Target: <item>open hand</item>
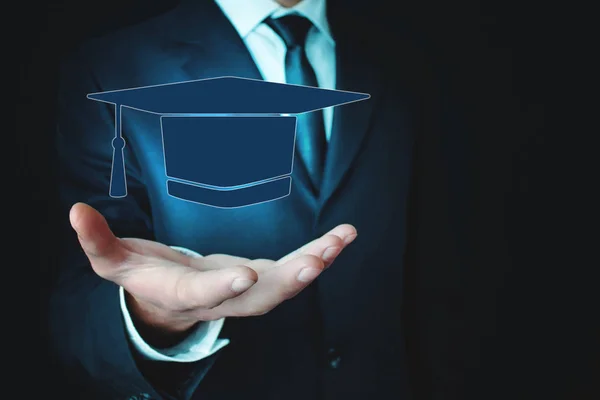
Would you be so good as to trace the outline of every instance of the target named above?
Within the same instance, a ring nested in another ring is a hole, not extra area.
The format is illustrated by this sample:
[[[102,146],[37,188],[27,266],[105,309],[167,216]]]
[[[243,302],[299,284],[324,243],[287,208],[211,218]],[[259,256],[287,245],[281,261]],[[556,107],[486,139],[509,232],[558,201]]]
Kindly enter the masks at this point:
[[[191,257],[157,242],[132,238],[117,238],[112,232],[103,216],[93,208],[83,203],[77,203],[72,208],[70,214],[71,225],[78,235],[80,243],[91,263],[93,270],[101,277],[122,286],[127,294],[129,310],[137,321],[153,334],[176,335],[185,332],[200,321],[209,321],[231,316],[255,316],[265,314],[284,301],[293,297],[309,285],[324,269],[328,267],[346,246],[356,238],[357,232],[353,226],[346,224],[337,226],[326,234],[278,260],[260,259],[250,259],[222,254],[214,254],[201,257]]]

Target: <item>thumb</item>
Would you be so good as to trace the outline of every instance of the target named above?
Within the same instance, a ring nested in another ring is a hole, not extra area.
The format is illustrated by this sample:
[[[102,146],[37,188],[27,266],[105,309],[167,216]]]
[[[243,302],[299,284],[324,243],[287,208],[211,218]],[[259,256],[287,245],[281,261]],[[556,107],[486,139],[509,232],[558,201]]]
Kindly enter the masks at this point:
[[[98,211],[86,204],[82,203],[77,203],[71,208],[69,217],[72,228],[76,231],[82,248],[89,259],[96,273],[102,277],[108,279],[115,274],[119,265],[123,263],[127,257],[128,250],[123,246],[121,242],[112,232],[106,220]]]

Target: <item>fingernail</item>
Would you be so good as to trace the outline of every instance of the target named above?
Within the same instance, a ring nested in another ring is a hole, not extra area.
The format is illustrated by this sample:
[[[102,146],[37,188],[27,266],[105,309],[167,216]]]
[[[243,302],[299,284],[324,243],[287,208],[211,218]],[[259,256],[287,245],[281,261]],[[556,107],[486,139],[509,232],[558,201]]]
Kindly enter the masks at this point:
[[[243,292],[250,288],[251,286],[255,284],[255,281],[247,279],[240,278],[236,278],[232,283],[231,288],[233,291],[238,293]]]
[[[338,255],[340,253],[341,249],[340,247],[328,247],[324,252],[321,258],[326,262],[330,262],[334,260]]]
[[[357,234],[350,234],[352,235],[348,235],[344,240],[344,244],[347,245],[354,241],[357,236]]]
[[[314,280],[321,272],[321,270],[314,268],[304,268],[299,274],[297,278],[299,281],[304,282],[309,282]]]

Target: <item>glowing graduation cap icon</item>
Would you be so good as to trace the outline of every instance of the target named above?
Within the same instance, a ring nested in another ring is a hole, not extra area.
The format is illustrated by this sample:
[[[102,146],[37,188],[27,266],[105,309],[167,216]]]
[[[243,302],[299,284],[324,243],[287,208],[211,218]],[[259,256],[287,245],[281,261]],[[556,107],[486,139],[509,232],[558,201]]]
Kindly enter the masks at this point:
[[[113,197],[125,197],[127,193],[123,150],[125,145],[121,130],[121,112],[123,107],[161,115],[160,119],[168,194],[184,200],[224,208],[240,207],[277,199],[290,195],[296,124],[295,115],[362,100],[369,98],[368,94],[331,90],[305,86],[282,84],[236,77],[222,77],[87,94],[90,99],[115,105],[115,137],[112,142],[114,150],[109,195]]]

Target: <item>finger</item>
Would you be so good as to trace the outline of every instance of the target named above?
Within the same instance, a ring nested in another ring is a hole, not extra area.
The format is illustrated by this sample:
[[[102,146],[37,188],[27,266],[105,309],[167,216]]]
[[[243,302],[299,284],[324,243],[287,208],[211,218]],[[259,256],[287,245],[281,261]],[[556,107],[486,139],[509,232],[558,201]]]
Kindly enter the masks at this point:
[[[254,259],[252,260],[245,258],[220,254],[208,256],[210,262],[218,261],[218,265],[214,267],[210,266],[207,268],[223,268],[223,266],[232,265],[245,265],[260,273],[265,270],[271,267],[275,264],[275,261],[270,259]]]
[[[254,259],[249,261],[246,265],[260,273],[265,271],[271,268],[276,265],[276,261],[269,259]]]
[[[90,261],[95,271],[101,276],[109,279],[118,272],[118,267],[127,259],[129,252],[122,244],[120,240],[113,234],[104,217],[95,209],[83,203],[77,203],[71,208],[69,217],[71,225],[78,235],[79,241],[83,249]]]
[[[337,226],[327,233],[338,236],[344,242],[344,246],[350,244],[357,236],[357,232],[356,228],[352,225],[348,224],[342,224]]]
[[[187,312],[213,308],[228,299],[238,296],[256,283],[258,276],[256,272],[245,266],[236,266],[219,270],[201,271],[176,263],[165,260],[155,264],[148,258],[149,265],[139,264],[121,279],[120,284],[127,292],[132,294],[135,298],[151,303],[160,308],[178,312]]]
[[[212,254],[205,257],[192,260],[190,266],[199,270],[222,269],[226,267],[238,265],[245,265],[260,273],[262,271],[273,266],[275,261],[268,259],[257,259],[251,260],[246,258],[222,254]]]
[[[180,311],[187,311],[199,309],[211,309],[218,306],[228,299],[234,298],[242,294],[255,285],[258,280],[258,274],[253,270],[245,266],[236,266],[220,269],[216,269],[205,271],[197,271],[193,269],[188,269],[187,273],[179,277],[175,282],[174,291],[176,303]]]
[[[302,254],[311,254],[322,258],[328,267],[329,266],[345,246],[353,241],[356,236],[356,230],[352,225],[346,224],[337,226],[321,237],[307,244],[285,256],[277,262],[277,265],[281,265]]]
[[[225,301],[216,311],[224,315],[241,316],[261,315],[271,310],[282,302],[295,296],[317,278],[324,269],[324,263],[320,258],[312,255],[303,255],[293,259],[279,268],[272,268],[261,275],[259,281],[245,293],[233,299]]]
[[[338,236],[327,234],[307,244],[301,248],[291,253],[278,261],[276,265],[280,266],[302,255],[312,255],[321,258],[327,267],[331,264],[344,247],[343,242]]]

